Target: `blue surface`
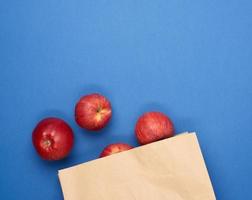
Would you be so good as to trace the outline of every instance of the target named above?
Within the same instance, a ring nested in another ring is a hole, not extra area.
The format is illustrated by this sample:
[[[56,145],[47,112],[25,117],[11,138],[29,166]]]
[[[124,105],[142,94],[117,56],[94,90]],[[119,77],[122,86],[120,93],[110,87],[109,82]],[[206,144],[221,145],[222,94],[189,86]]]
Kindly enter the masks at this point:
[[[204,1],[174,0],[134,0],[124,1],[92,0],[80,1],[48,0],[38,1],[26,0],[0,1],[0,6],[0,131],[1,135],[0,146],[1,157],[0,166],[0,198],[6,200],[22,199],[31,200],[48,200],[63,199],[57,177],[57,170],[97,158],[104,146],[113,142],[121,141],[137,145],[134,135],[134,127],[137,117],[145,111],[158,110],[165,112],[173,119],[177,132],[188,131],[197,131],[216,194],[218,200],[252,200],[251,186],[252,170],[252,14],[252,0],[208,0]],[[74,130],[76,141],[73,151],[68,159],[52,163],[41,160],[36,154],[31,143],[31,133],[37,121],[48,116],[58,116],[68,121]],[[73,117],[74,106],[79,97],[90,92],[101,92],[111,100],[114,112],[110,125],[100,133],[89,133],[78,128]]]

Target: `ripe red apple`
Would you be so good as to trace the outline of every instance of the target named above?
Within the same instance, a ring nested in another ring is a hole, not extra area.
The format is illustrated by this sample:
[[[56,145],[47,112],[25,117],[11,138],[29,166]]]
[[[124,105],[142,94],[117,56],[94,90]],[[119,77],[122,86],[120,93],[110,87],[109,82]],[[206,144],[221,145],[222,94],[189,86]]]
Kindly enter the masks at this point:
[[[59,160],[65,158],[70,152],[73,146],[74,140],[74,136],[72,130],[68,124],[64,121],[58,118],[45,118],[37,124],[32,134],[32,138],[33,144],[37,152],[43,159],[48,160]]]
[[[101,95],[96,93],[94,94],[90,94],[82,97],[77,103],[75,109],[75,119],[78,125],[83,128],[94,131],[99,130],[103,128],[107,125],[111,118],[112,114],[112,110],[111,105],[108,99]]]
[[[114,143],[116,144],[111,144],[104,148],[104,149],[100,155],[100,158],[103,157],[111,155],[117,153],[128,150],[133,148],[133,147],[127,144],[123,143]]]
[[[147,144],[156,141],[173,136],[174,134],[174,127],[172,122],[169,117],[164,114],[160,112],[147,112],[140,116],[140,117],[137,122],[135,128],[135,133],[138,140],[140,144]]]

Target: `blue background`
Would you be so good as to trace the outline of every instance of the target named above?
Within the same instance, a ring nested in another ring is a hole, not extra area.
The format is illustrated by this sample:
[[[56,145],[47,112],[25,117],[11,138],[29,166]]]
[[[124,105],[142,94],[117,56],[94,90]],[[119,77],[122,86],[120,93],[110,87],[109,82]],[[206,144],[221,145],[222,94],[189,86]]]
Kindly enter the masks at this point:
[[[22,199],[33,200],[47,200],[63,199],[57,177],[57,170],[97,158],[103,147],[110,143],[121,141],[137,145],[134,133],[134,125],[139,115],[145,111],[158,110],[165,112],[173,119],[177,133],[190,130],[197,132],[217,197],[221,200],[237,200],[252,199],[251,185],[252,171],[252,50],[252,4],[250,0],[154,0],[130,0],[126,1],[92,0],[81,1],[49,0],[38,1],[30,0],[0,0],[0,7],[0,150],[1,155],[0,168],[0,198],[6,200]],[[38,120],[48,116],[61,117],[70,123],[75,133],[75,146],[69,158],[58,162],[47,162],[40,159],[35,152],[31,143],[31,133]],[[99,133],[92,133],[79,129],[74,120],[74,105],[81,95],[99,91],[111,100],[113,108],[113,118],[109,126]]]

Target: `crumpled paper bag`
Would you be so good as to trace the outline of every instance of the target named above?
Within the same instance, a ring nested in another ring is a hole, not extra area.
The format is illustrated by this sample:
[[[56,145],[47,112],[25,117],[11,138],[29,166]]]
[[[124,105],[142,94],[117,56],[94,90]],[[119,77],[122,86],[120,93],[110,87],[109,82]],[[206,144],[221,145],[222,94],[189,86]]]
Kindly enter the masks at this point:
[[[203,158],[197,138],[195,133],[187,133],[139,147],[123,152],[65,169],[59,171],[59,177],[65,200],[216,200],[211,183]]]

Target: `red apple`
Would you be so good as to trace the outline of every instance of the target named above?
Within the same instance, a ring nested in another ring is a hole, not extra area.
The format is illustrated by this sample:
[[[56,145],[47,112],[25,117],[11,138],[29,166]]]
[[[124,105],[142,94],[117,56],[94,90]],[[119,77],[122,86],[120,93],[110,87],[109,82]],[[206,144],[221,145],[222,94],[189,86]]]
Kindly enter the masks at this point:
[[[136,124],[135,131],[136,136],[140,144],[147,144],[156,141],[173,136],[174,134],[174,127],[172,122],[169,117],[164,114],[160,112],[146,112],[139,118]]]
[[[74,137],[73,132],[69,125],[64,121],[58,118],[45,118],[37,124],[32,134],[32,138],[33,144],[37,152],[43,159],[48,160],[59,160],[65,158],[70,152],[73,146],[74,141]]]
[[[112,110],[111,105],[108,99],[101,95],[94,93],[96,94],[91,94],[84,96],[80,99],[76,105],[75,110],[75,119],[77,123],[79,126],[88,130],[93,130],[91,131],[99,130],[103,128],[107,125],[111,118],[112,114]]]
[[[114,143],[116,144],[111,144],[104,148],[104,149],[100,155],[100,158],[103,157],[111,155],[117,153],[128,150],[133,148],[133,147],[127,144],[123,143]]]

